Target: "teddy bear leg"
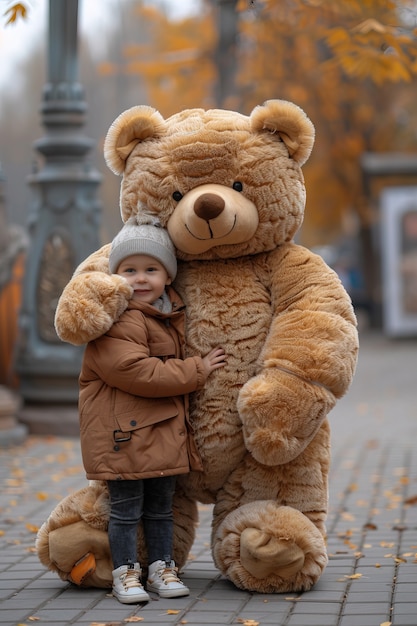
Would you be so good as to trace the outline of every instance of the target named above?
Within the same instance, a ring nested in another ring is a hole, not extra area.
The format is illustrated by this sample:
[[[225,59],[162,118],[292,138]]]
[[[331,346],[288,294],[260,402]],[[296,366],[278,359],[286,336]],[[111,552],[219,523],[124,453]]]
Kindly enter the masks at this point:
[[[107,531],[92,528],[85,521],[81,520],[74,523],[50,530],[47,523],[43,524],[38,533],[36,544],[37,551],[40,561],[51,570],[56,572],[62,580],[67,580],[82,587],[90,587],[107,588],[112,586],[112,564]]]
[[[273,501],[256,501],[242,506],[230,513],[223,521],[213,535],[213,557],[217,566],[227,578],[240,588],[265,593],[307,590],[319,579],[327,563],[327,555],[323,535],[315,525],[301,512],[288,506],[281,506]]]

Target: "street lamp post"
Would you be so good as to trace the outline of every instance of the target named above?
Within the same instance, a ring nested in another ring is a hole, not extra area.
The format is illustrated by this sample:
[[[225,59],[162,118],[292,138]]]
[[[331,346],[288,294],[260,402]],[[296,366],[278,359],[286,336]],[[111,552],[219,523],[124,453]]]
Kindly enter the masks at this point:
[[[19,320],[19,337],[16,358],[16,368],[20,382],[20,393],[25,403],[67,403],[77,401],[77,381],[82,355],[82,348],[62,343],[54,331],[54,316],[58,299],[77,265],[99,246],[100,207],[95,194],[101,177],[86,158],[93,144],[82,132],[86,109],[83,89],[78,80],[77,38],[78,0],[49,0],[48,81],[44,88],[41,108],[42,122],[47,132],[33,145],[42,157],[41,167],[29,177],[29,182],[33,191],[34,199],[30,208],[29,223],[30,244],[27,256],[22,304]]]

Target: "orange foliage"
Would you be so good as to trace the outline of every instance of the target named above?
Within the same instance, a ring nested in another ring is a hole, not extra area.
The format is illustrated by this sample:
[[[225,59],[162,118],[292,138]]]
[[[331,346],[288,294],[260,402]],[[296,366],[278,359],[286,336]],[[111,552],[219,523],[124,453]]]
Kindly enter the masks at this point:
[[[242,36],[245,42],[238,62],[239,70],[238,82],[244,108],[249,110],[260,101],[273,97],[280,97],[294,101],[304,108],[316,126],[317,138],[315,149],[305,169],[308,192],[308,207],[303,235],[308,245],[323,243],[335,238],[339,232],[343,213],[353,210],[365,221],[370,213],[362,214],[363,200],[363,182],[359,159],[364,151],[391,151],[396,149],[397,127],[401,113],[389,84],[415,81],[417,44],[414,31],[401,22],[403,11],[412,5],[406,2],[398,3],[387,0],[294,0],[290,1],[266,0],[256,14],[247,11],[248,2],[239,2]]]
[[[23,19],[27,18],[27,6],[23,3],[14,3],[6,10],[4,15],[8,17],[6,24],[11,24],[15,23],[19,19]]]

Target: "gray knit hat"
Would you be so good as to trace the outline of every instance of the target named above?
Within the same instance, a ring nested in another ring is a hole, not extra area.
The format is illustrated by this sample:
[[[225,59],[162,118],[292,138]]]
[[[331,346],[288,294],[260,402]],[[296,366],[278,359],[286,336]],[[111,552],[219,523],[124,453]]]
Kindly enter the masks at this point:
[[[172,280],[174,280],[177,272],[177,263],[174,246],[166,229],[162,227],[159,221],[156,217],[148,215],[130,217],[123,227],[113,240],[111,247],[109,259],[109,268],[111,273],[115,273],[118,267],[123,260],[129,256],[136,254],[143,254],[148,255],[156,259],[164,266]]]

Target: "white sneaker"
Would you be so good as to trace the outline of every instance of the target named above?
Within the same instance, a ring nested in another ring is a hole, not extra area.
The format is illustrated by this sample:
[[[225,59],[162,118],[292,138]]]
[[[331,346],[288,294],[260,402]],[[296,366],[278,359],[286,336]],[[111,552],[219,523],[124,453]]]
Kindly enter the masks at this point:
[[[123,565],[112,571],[113,583],[112,593],[121,603],[128,604],[148,601],[151,599],[144,589],[140,581],[141,571],[139,564],[137,563],[130,565]]]
[[[178,568],[175,567],[175,561],[166,562],[162,560],[159,560],[152,563],[149,568],[147,583],[147,590],[158,593],[161,598],[174,598],[189,595],[190,591],[178,577]]]

